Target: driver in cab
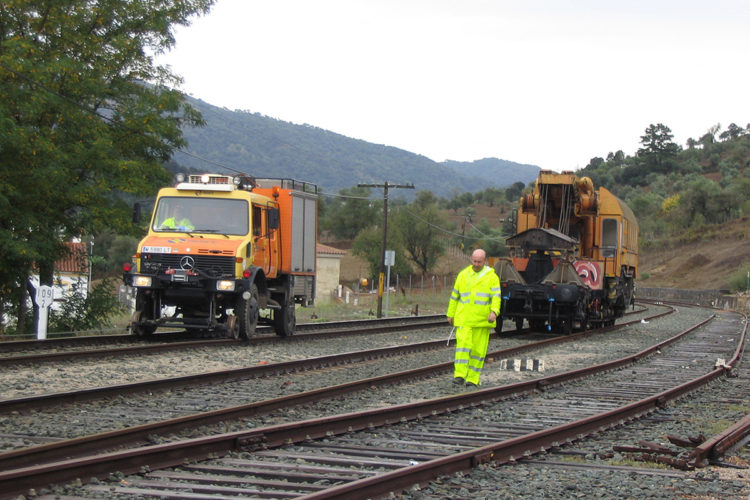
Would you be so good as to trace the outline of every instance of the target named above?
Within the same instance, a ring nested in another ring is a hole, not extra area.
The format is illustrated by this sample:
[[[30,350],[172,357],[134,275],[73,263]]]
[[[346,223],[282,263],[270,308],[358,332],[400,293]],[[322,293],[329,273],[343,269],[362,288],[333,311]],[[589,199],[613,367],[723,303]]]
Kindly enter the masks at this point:
[[[170,229],[182,231],[191,231],[195,229],[195,227],[191,221],[186,215],[186,211],[182,205],[176,205],[174,210],[172,216],[166,219],[160,224],[159,229]]]

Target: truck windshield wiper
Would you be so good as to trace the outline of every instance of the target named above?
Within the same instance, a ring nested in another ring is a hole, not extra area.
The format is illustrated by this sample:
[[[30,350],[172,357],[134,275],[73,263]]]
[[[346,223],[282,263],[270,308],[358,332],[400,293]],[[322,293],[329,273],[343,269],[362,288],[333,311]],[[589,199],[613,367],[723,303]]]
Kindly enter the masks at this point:
[[[216,229],[205,229],[202,228],[198,229],[193,230],[196,232],[205,233],[220,234],[224,236],[225,238],[229,238],[228,234],[224,232],[220,231]]]

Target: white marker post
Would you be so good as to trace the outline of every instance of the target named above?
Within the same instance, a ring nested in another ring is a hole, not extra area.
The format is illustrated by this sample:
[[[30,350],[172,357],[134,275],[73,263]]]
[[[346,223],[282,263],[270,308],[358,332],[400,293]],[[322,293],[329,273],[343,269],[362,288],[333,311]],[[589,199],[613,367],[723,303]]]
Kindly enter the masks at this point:
[[[395,265],[395,250],[386,250],[385,255],[384,263],[387,268],[387,274],[385,290],[386,290],[385,301],[385,310],[384,315],[387,319],[388,315],[389,301],[390,275],[391,267]]]
[[[37,288],[36,295],[36,302],[39,309],[39,319],[37,333],[37,339],[42,340],[46,339],[47,333],[48,314],[49,308],[54,299],[54,292],[51,286],[42,285]]]

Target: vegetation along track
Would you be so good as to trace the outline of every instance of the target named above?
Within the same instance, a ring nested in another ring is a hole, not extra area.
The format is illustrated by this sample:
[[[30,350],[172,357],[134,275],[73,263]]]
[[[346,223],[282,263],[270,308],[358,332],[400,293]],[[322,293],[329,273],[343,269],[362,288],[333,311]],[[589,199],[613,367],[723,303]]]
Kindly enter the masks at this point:
[[[616,339],[624,340],[631,343],[637,339],[641,339],[640,342],[647,337],[653,337],[654,332],[654,328],[644,327],[649,323],[639,323],[636,325],[632,325],[626,330],[610,334],[593,337],[585,343],[590,344],[596,343],[596,338],[601,343],[606,346],[606,353],[600,353],[594,357],[602,357],[611,358],[613,354],[617,353],[618,347],[614,346]],[[406,399],[423,398],[427,395],[455,392],[454,387],[451,387],[450,383],[446,384],[446,380],[437,381],[434,379],[429,380],[420,380],[413,384],[408,384],[411,386],[409,391],[403,391]],[[527,389],[533,390],[538,384],[532,380],[530,383],[520,385],[509,392],[505,389],[493,388],[483,390],[476,393],[463,394],[459,396],[457,405],[473,404],[477,397],[483,400],[488,399],[488,391],[493,394],[489,399],[496,397],[504,397],[523,386]],[[363,405],[375,408],[381,407],[385,403],[395,403],[399,401],[394,401],[397,392],[379,393],[373,389],[367,395],[371,401],[367,402],[363,400],[367,398],[355,399],[347,398],[344,405],[351,408],[351,406],[358,407]],[[295,417],[294,412],[285,410],[284,415],[274,416],[271,419],[242,422],[237,428],[257,427],[271,421],[277,421],[285,418],[290,421],[294,421]],[[324,407],[318,410],[311,406],[305,409],[306,416],[312,416],[314,412],[319,412],[320,415],[329,415],[334,411],[325,404],[319,403]],[[572,352],[576,352],[579,356],[582,352],[582,342],[581,345],[567,348],[567,356]],[[552,361],[556,355],[550,352],[546,354],[548,360]],[[41,480],[41,477],[31,478],[31,484],[39,486],[35,481]],[[625,351],[629,350],[632,352],[636,345],[631,345],[628,347],[622,347]],[[156,462],[146,459],[144,463],[149,463],[153,469]],[[65,470],[66,468],[57,464],[55,470]],[[334,410],[341,411],[341,405],[335,405]],[[176,443],[162,446],[175,446],[179,447],[183,446]],[[671,332],[663,331],[660,333],[661,337]],[[429,411],[421,410],[422,414],[429,414]],[[564,363],[559,363],[559,368],[564,368]],[[375,410],[375,414],[381,413],[383,410]],[[293,424],[292,427],[296,428],[299,424]],[[148,449],[159,448],[157,446],[144,449]],[[181,447],[180,455],[185,451]],[[507,375],[502,378],[512,378]],[[421,396],[415,396],[414,391]],[[15,477],[16,483],[20,477]],[[217,436],[216,440],[222,441]],[[637,331],[639,327],[643,331]],[[639,335],[632,335],[637,332]],[[403,384],[397,387],[403,387]],[[249,438],[251,442],[253,438]],[[232,449],[231,445],[228,449]],[[67,469],[69,473],[71,469]],[[52,480],[60,480],[61,478]]]

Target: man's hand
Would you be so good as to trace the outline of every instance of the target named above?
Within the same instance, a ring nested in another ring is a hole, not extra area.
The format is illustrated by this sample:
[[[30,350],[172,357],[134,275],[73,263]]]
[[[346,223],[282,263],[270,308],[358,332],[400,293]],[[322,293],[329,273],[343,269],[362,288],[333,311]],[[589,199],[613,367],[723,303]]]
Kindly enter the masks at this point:
[[[447,317],[447,318],[449,325],[453,326],[453,317]]]
[[[488,322],[492,323],[496,321],[497,317],[496,313],[493,311],[492,310],[489,314],[488,318]]]

